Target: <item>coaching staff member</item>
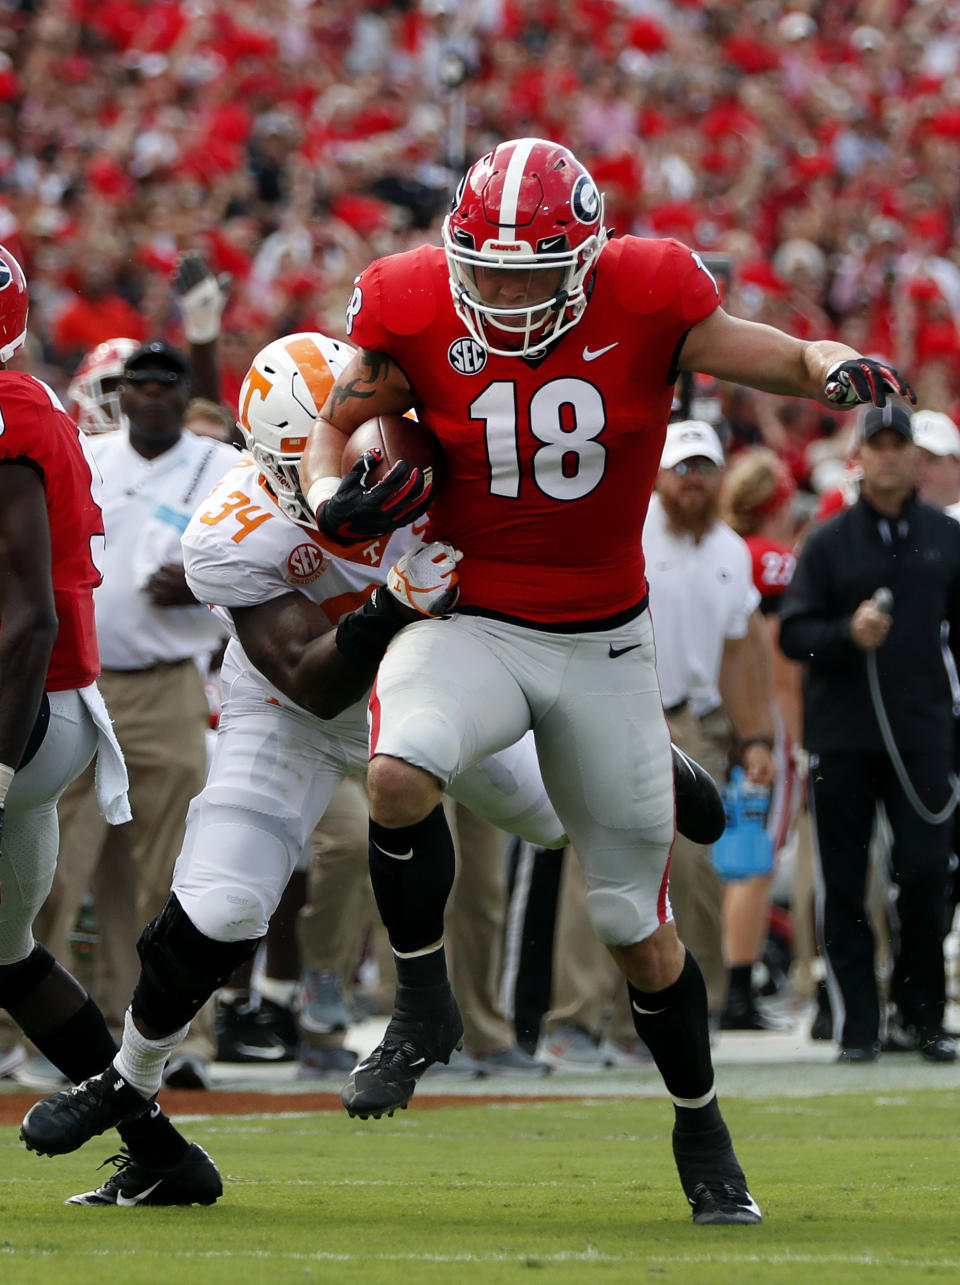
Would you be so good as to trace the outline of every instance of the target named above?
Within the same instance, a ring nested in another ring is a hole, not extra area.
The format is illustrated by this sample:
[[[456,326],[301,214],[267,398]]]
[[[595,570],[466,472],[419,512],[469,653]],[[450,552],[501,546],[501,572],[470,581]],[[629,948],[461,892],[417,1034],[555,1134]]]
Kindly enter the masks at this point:
[[[862,473],[859,500],[809,535],[782,603],[780,644],[787,657],[804,662],[804,743],[811,755],[810,788],[820,867],[823,943],[840,1031],[840,1061],[869,1062],[878,1057],[880,1012],[873,964],[874,942],[864,904],[870,839],[876,803],[883,802],[893,833],[892,878],[897,887],[901,939],[892,981],[892,991],[925,1059],[954,1061],[957,1050],[942,1028],[945,999],[943,944],[951,833],[949,818],[935,825],[922,817],[905,793],[883,741],[868,681],[868,655],[875,654],[880,693],[900,756],[920,803],[933,815],[945,807],[953,761],[954,718],[944,625],[947,621],[953,657],[960,657],[960,525],[914,495],[915,451],[908,411],[890,402],[863,414],[858,452]],[[892,609],[882,611],[873,597],[882,586],[892,593]]]

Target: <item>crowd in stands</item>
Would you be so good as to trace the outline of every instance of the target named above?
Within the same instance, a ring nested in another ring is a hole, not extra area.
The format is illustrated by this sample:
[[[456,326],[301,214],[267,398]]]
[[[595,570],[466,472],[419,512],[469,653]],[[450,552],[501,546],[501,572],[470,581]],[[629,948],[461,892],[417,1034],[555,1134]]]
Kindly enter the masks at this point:
[[[10,0],[0,40],[0,237],[22,260],[31,284],[33,341],[24,359],[59,389],[94,344],[115,336],[183,338],[166,282],[179,253],[193,247],[233,283],[220,347],[225,400],[231,404],[252,354],[277,334],[316,328],[339,335],[353,277],[371,258],[435,237],[458,173],[499,138],[533,134],[563,141],[587,164],[606,194],[608,223],[621,232],[675,236],[695,248],[733,261],[732,309],[799,334],[835,335],[908,371],[922,405],[955,415],[960,407],[960,5],[907,0],[819,3],[809,0],[331,0],[45,0]],[[784,456],[802,488],[833,481],[847,445],[836,418],[816,408],[730,391],[723,400],[734,444],[764,441]]]

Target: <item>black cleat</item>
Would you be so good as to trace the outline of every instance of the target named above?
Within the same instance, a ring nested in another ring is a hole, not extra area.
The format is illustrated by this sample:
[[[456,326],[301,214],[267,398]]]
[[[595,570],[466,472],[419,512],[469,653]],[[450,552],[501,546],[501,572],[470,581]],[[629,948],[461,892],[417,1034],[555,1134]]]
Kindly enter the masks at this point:
[[[676,804],[676,823],[678,832],[694,843],[706,846],[715,843],[723,834],[726,822],[722,796],[716,782],[704,768],[676,746],[672,744],[673,770]]]
[[[764,1012],[756,1005],[752,997],[746,1002],[736,1001],[728,1002],[719,1019],[719,1030],[724,1031],[784,1031],[790,1029],[790,1023],[783,1021]]]
[[[362,1118],[392,1116],[396,1109],[405,1109],[423,1073],[436,1062],[448,1063],[451,1053],[463,1047],[463,1022],[449,985],[442,988],[442,1007],[423,1012],[421,998],[415,1012],[411,1003],[411,989],[400,986],[398,990],[394,1011],[382,1041],[373,1052],[356,1066],[341,1093],[342,1104],[350,1116]]]
[[[222,1181],[216,1166],[207,1153],[196,1143],[190,1145],[184,1157],[175,1165],[168,1167],[154,1167],[134,1161],[126,1149],[104,1161],[100,1168],[111,1163],[116,1166],[114,1173],[97,1189],[72,1196],[63,1203],[70,1205],[133,1207],[140,1205],[167,1206],[212,1205],[222,1193]]]
[[[259,996],[244,995],[229,999],[217,998],[215,1009],[216,1060],[221,1062],[246,1064],[257,1063],[289,1062],[295,1060],[299,1040],[295,1018],[291,1010]]]
[[[736,1158],[726,1125],[722,1121],[716,1128],[701,1133],[673,1131],[673,1149],[683,1189],[691,1206],[694,1223],[700,1225],[744,1225],[761,1223],[762,1213],[748,1190],[744,1174]]]
[[[28,1111],[21,1124],[20,1137],[29,1150],[52,1156],[74,1151],[90,1138],[118,1125],[143,1115],[153,1104],[155,1098],[146,1099],[111,1066],[99,1075],[90,1077],[79,1085],[56,1093],[38,1102]]]

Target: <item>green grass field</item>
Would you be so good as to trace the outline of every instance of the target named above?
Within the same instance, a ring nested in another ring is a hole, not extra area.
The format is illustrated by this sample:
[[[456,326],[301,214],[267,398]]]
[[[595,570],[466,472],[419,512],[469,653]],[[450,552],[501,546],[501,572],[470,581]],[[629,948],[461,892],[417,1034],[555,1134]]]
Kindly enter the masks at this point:
[[[0,1272],[10,1285],[119,1285],[317,1281],[367,1285],[469,1281],[481,1285],[527,1282],[615,1285],[644,1281],[810,1283],[960,1280],[960,1209],[958,1205],[960,1090],[726,1101],[725,1111],[765,1221],[759,1228],[694,1228],[678,1185],[669,1145],[670,1108],[652,1100],[569,1101],[410,1110],[388,1121],[360,1123],[335,1113],[294,1116],[209,1116],[185,1122],[185,1132],[210,1150],[225,1176],[225,1195],[214,1207],[183,1209],[87,1209],[62,1205],[65,1196],[94,1185],[94,1166],[111,1151],[110,1139],[91,1142],[79,1153],[55,1160],[26,1153],[12,1128],[0,1129]]]

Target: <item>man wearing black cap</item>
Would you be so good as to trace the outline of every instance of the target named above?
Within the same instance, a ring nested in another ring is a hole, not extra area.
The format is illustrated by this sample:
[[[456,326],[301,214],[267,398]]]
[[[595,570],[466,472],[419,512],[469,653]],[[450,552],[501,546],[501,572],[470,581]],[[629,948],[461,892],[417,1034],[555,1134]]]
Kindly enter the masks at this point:
[[[821,930],[842,1062],[861,1063],[875,1061],[880,1049],[880,1011],[874,971],[874,940],[864,905],[869,843],[876,805],[882,801],[893,833],[890,877],[897,888],[896,913],[900,927],[890,992],[925,1059],[940,1062],[956,1059],[955,1043],[942,1032],[945,995],[943,944],[951,838],[950,777],[953,766],[954,702],[952,687],[960,658],[960,524],[915,497],[915,458],[910,412],[901,403],[864,411],[857,451],[862,473],[859,500],[809,535],[782,603],[780,645],[787,656],[804,663],[804,743],[810,754],[810,787],[820,870]]]
[[[132,822],[110,830],[89,802],[94,786],[92,769],[79,777],[61,800],[62,847],[69,854],[54,892],[60,917],[72,923],[86,888],[94,889],[98,920],[97,993],[112,1029],[119,1035],[138,968],[136,940],[140,926],[156,915],[166,898],[173,866],[182,841],[187,806],[204,785],[209,712],[200,667],[222,641],[221,629],[207,608],[197,603],[185,582],[179,539],[194,510],[237,458],[231,446],[184,431],[181,421],[191,393],[190,368],[182,353],[159,339],[140,346],[125,362],[119,390],[122,428],[88,439],[103,479],[102,505],[106,540],[102,584],[95,594],[96,624],[103,668],[101,687],[128,765]]]

